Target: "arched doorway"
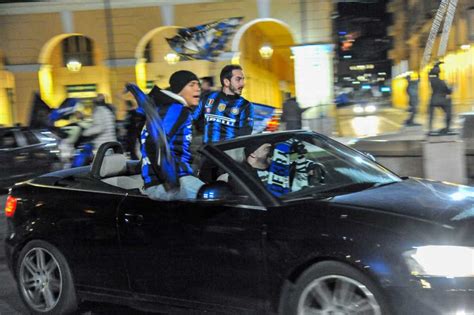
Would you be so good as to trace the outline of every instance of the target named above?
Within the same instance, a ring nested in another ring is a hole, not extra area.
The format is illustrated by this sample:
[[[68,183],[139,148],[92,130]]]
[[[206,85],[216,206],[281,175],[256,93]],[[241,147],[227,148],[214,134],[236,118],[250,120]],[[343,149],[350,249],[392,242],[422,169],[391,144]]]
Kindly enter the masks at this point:
[[[110,97],[109,70],[104,64],[104,60],[103,53],[94,40],[89,37],[75,33],[57,35],[50,39],[43,47],[39,56],[39,62],[41,65],[39,72],[39,81],[41,97],[51,106],[55,107],[61,104],[64,99],[68,97],[73,97],[82,99],[85,104],[89,103],[98,93],[102,93]]]
[[[238,57],[238,63],[242,65],[246,76],[246,87],[244,90],[244,96],[253,102],[270,105],[279,108],[283,102],[285,93],[290,93],[294,94],[295,90],[294,65],[291,52],[291,48],[295,43],[294,38],[287,24],[279,20],[267,18],[253,20],[242,26],[235,35],[232,44],[232,50]],[[263,47],[267,47],[262,50],[259,50]]]
[[[151,30],[140,39],[135,52],[136,64],[135,70],[136,72],[136,81],[139,87],[146,91],[150,89],[155,84],[162,88],[167,88],[169,78],[172,73],[179,70],[188,70],[193,72],[199,77],[208,76],[213,66],[211,62],[203,60],[199,60],[185,61],[177,59],[177,56],[169,46],[166,39],[176,35],[176,30],[180,27],[176,26],[162,26]]]
[[[15,82],[13,73],[9,72],[4,69],[5,62],[5,58],[4,54],[2,50],[0,50],[0,125],[12,125],[17,119],[15,109]]]

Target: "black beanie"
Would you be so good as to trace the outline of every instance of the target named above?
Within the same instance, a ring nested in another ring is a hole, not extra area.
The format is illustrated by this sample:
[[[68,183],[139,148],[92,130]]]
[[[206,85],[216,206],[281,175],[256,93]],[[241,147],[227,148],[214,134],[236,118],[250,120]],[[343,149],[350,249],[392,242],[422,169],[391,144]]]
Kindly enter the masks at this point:
[[[180,70],[172,74],[169,80],[170,88],[171,92],[178,94],[189,82],[195,80],[199,82],[199,80],[197,76],[193,73],[189,71],[184,70]]]

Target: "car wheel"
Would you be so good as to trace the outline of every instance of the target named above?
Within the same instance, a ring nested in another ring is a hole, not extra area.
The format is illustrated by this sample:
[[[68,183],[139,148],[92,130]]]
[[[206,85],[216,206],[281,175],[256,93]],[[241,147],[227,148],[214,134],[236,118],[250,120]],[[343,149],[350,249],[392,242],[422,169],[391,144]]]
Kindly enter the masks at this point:
[[[283,314],[294,314],[298,315],[313,314],[350,314],[385,315],[390,313],[384,298],[381,292],[371,279],[356,269],[345,264],[337,262],[323,262],[312,266],[301,275],[296,282],[288,295],[282,295],[285,300],[287,296],[287,303],[283,303],[284,307]]]
[[[18,287],[21,297],[25,304],[33,314],[66,314],[74,312],[77,308],[77,303],[75,290],[71,273],[65,258],[56,247],[44,241],[36,240],[28,243],[22,250],[16,264],[16,271]]]

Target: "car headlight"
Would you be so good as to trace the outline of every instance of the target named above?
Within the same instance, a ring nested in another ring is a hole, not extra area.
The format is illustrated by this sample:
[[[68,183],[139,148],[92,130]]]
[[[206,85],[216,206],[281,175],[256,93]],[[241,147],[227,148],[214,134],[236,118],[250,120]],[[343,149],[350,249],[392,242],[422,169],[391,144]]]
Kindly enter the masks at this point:
[[[455,277],[474,277],[474,247],[452,246],[421,246],[405,252],[404,256],[412,275],[428,276]]]

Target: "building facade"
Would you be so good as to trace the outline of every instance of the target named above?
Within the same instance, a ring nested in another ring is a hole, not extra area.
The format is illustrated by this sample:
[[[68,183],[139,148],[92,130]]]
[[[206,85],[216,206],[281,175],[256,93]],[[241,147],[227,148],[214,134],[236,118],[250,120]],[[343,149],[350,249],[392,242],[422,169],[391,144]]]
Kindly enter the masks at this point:
[[[104,93],[118,109],[119,118],[123,117],[125,108],[122,98],[124,83],[135,82],[145,90],[155,84],[166,88],[171,72],[183,69],[191,70],[200,77],[213,76],[215,82],[219,85],[218,75],[223,65],[236,62],[243,66],[247,81],[243,96],[254,102],[280,107],[285,93],[309,93],[297,82],[305,82],[307,74],[297,69],[298,59],[307,58],[299,52],[307,46],[330,45],[332,36],[331,14],[334,6],[331,0],[238,0],[224,1],[202,0],[141,0],[135,1],[119,0],[99,1],[87,0],[81,1],[64,0],[60,1],[0,4],[0,124],[28,123],[34,92],[38,91],[50,107],[58,107],[66,97],[92,98],[99,93]],[[204,60],[178,61],[164,58],[172,52],[165,39],[175,35],[177,28],[199,25],[225,18],[243,16],[243,22],[228,43],[228,53],[223,53],[215,63]],[[270,58],[264,59],[258,49],[265,45],[271,47],[273,54]],[[332,61],[332,51],[325,49],[326,59]],[[332,90],[325,97],[332,98]],[[313,106],[311,98],[307,106]],[[332,69],[331,62],[325,67]],[[332,71],[326,74],[332,78]]]

